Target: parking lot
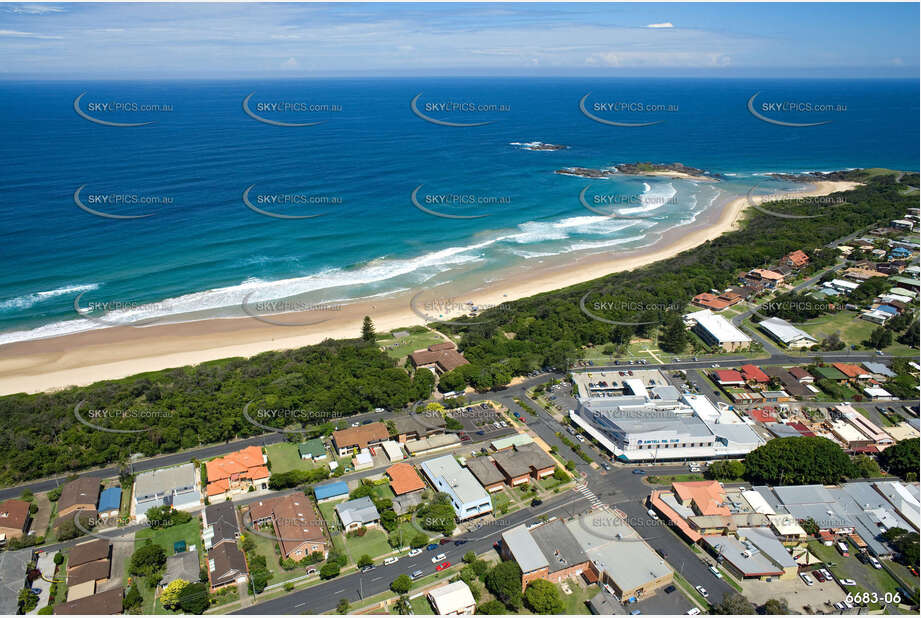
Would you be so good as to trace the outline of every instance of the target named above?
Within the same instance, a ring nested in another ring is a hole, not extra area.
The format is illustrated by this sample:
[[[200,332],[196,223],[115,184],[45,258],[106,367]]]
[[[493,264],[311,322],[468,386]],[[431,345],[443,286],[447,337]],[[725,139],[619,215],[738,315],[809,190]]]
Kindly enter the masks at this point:
[[[834,581],[819,582],[815,581],[814,585],[808,587],[798,575],[792,579],[785,580],[773,579],[773,581],[747,580],[741,582],[743,593],[756,607],[762,605],[770,599],[782,599],[786,600],[791,611],[804,614],[814,614],[820,612],[826,612],[839,613],[833,609],[832,604],[845,598],[845,594],[840,586]]]
[[[463,441],[465,435],[470,437],[470,441],[476,442],[488,439],[492,440],[515,433],[515,429],[508,424],[497,410],[485,404],[477,404],[449,412],[448,416],[460,422],[464,429],[458,431]]]

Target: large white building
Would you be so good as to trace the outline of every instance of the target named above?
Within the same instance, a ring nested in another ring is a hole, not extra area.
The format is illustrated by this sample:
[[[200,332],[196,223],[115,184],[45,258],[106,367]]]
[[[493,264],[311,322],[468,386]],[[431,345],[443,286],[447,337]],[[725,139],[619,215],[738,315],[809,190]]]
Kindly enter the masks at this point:
[[[810,347],[818,342],[816,339],[804,331],[794,326],[785,320],[775,317],[763,320],[758,324],[759,328],[775,340],[790,348],[803,348]]]
[[[706,396],[683,393],[669,385],[660,372],[649,370],[635,371],[633,376],[621,377],[618,371],[573,374],[579,394],[579,408],[569,413],[572,420],[621,461],[644,461],[698,459],[742,456],[765,442],[754,429],[726,406],[715,406]]]
[[[449,454],[423,462],[420,467],[430,482],[437,491],[445,493],[449,496],[457,517],[460,521],[491,512],[492,508],[491,497],[468,469],[461,467],[453,455]]]
[[[723,317],[712,313],[708,308],[703,310],[691,313],[684,316],[685,323],[690,326],[692,331],[709,345],[717,346],[725,351],[730,352],[747,349],[752,342],[751,338]]]

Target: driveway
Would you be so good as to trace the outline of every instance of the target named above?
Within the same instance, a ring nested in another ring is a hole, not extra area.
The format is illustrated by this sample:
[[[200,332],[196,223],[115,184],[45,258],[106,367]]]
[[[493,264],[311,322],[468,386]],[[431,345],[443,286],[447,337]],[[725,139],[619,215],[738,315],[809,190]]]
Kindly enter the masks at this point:
[[[135,533],[136,532],[132,531],[118,537],[118,542],[112,542],[111,567],[109,580],[101,584],[97,585],[97,592],[103,592],[122,586],[124,575],[127,570],[127,566],[135,547],[134,541]]]
[[[50,598],[50,594],[51,580],[53,579],[55,569],[54,556],[56,552],[42,552],[39,557],[36,566],[44,576],[37,579],[32,583],[32,587],[40,589],[39,598],[38,603],[34,609],[28,612],[29,615],[37,614],[39,610],[47,605]]]

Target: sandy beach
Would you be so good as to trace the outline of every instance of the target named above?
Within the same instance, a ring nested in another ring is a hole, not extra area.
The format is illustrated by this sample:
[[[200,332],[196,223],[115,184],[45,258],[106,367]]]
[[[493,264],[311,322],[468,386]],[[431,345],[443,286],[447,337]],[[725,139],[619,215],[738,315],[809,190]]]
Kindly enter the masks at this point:
[[[359,337],[362,317],[370,314],[379,332],[426,322],[425,315],[435,319],[456,315],[467,302],[486,307],[591,280],[619,271],[628,270],[681,253],[736,228],[748,204],[748,197],[742,196],[731,200],[691,224],[668,230],[653,246],[619,254],[615,259],[608,255],[564,256],[560,259],[535,260],[524,269],[509,273],[479,289],[457,287],[456,292],[444,292],[442,288],[347,304],[319,319],[315,314],[300,319],[296,313],[272,318],[278,322],[289,321],[298,325],[281,326],[250,318],[214,319],[136,328],[126,326],[107,328],[47,339],[0,345],[0,394],[39,392],[89,384],[100,380],[120,378],[143,372],[199,363],[229,357],[247,357],[267,351],[289,349],[317,343],[323,340]],[[795,197],[820,196],[851,189],[858,183],[819,181],[810,190],[796,193]],[[775,197],[753,197],[756,203]],[[447,297],[456,301],[444,302]]]

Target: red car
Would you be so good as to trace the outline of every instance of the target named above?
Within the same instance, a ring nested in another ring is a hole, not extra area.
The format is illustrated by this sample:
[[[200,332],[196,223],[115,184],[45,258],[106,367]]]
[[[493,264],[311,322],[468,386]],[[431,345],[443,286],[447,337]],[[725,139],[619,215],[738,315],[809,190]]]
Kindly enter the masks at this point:
[[[446,569],[450,567],[451,566],[451,562],[450,561],[446,561],[441,563],[436,566],[436,571],[441,571]]]
[[[821,583],[827,581],[827,580],[824,574],[819,570],[814,570],[811,574],[815,579]]]

